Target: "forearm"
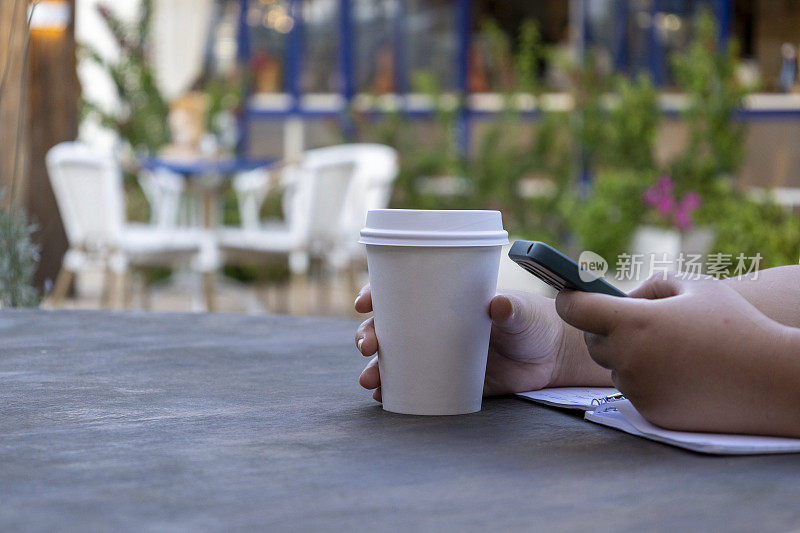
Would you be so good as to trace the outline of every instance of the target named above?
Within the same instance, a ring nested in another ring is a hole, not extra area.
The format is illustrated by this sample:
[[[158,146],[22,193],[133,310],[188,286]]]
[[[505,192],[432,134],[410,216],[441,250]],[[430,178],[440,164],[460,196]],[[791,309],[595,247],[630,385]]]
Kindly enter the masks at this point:
[[[781,436],[800,438],[800,329],[784,327],[781,341],[777,343],[774,351],[763,362],[763,370],[755,384],[761,394],[762,400],[754,421],[756,433]],[[760,354],[753,354],[754,358]]]
[[[800,265],[793,265],[762,270],[755,274],[740,278],[730,278],[725,281],[763,314],[784,325],[796,328],[800,327]]]

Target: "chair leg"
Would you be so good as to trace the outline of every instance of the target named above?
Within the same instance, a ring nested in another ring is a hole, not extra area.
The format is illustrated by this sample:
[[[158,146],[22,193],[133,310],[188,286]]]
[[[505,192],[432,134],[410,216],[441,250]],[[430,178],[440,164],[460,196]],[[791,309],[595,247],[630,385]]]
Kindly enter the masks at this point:
[[[110,297],[111,275],[112,277],[111,269],[106,265],[103,271],[103,280],[100,297],[99,305],[101,309],[110,309]]]
[[[74,277],[74,273],[63,266],[62,266],[57,276],[56,281],[51,296],[51,302],[53,307],[57,308],[61,306],[66,295],[70,287],[72,281]]]
[[[147,272],[142,272],[141,280],[142,282],[142,306],[145,311],[152,311],[152,304],[151,289],[150,282],[148,277]]]
[[[291,315],[304,315],[308,314],[309,286],[309,282],[307,272],[299,272],[297,273],[292,273],[290,278],[289,297],[289,311]]]
[[[140,272],[135,269],[131,269],[129,277],[123,289],[123,309],[129,309],[133,308],[134,302],[134,293],[136,289],[136,285],[138,284],[139,276]]]
[[[349,297],[355,298],[361,288],[359,281],[359,264],[355,261],[351,260],[346,268],[346,282],[348,294]],[[350,304],[349,309],[351,316],[356,317],[361,316],[355,310],[353,306]]]
[[[279,283],[281,284],[269,285],[267,288],[269,298],[268,303],[270,312],[278,314],[291,314],[291,302],[290,283]]]
[[[314,303],[317,311],[320,311],[324,314],[329,314],[331,311],[331,307],[333,286],[338,277],[322,268],[319,273],[316,280],[317,284],[317,289],[315,292],[315,301]]]
[[[216,292],[216,272],[206,272],[202,274],[203,291],[205,302],[207,312],[214,312],[216,308],[215,296]]]
[[[109,273],[110,278],[109,289],[109,308],[113,310],[120,310],[125,308],[126,288],[128,275],[127,271],[116,271],[112,268]]]
[[[308,253],[304,250],[297,250],[290,253],[288,259],[288,264],[290,272],[289,304],[290,310],[290,314],[297,315],[304,315],[308,314],[308,304],[310,293],[309,281],[310,259]]]
[[[348,291],[355,297],[360,289],[358,276],[359,272],[359,266],[356,261],[351,260],[348,264],[346,270],[346,274]]]

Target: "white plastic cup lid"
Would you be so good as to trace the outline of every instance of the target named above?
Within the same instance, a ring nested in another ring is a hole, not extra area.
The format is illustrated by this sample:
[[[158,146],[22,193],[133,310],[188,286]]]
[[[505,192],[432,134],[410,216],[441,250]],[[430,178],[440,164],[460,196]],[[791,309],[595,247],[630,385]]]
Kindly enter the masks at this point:
[[[508,233],[503,229],[500,211],[482,210],[426,210],[380,209],[368,211],[365,227],[361,230],[359,242],[369,245],[451,247],[499,246],[508,244]]]

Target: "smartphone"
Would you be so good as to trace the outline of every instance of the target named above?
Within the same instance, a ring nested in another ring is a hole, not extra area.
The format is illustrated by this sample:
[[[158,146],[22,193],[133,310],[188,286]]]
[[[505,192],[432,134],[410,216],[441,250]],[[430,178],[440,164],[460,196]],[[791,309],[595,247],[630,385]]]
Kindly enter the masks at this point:
[[[509,258],[526,270],[557,290],[567,289],[606,294],[614,296],[626,297],[626,294],[588,270],[583,268],[576,262],[552,247],[542,242],[534,241],[516,240],[509,251]]]

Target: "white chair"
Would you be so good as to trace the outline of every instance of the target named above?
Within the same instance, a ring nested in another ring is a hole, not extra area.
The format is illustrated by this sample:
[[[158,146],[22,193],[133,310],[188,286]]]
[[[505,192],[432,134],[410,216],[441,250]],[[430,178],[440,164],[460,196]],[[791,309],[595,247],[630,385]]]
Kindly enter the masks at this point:
[[[257,231],[261,226],[260,210],[268,194],[275,186],[271,179],[273,169],[263,168],[257,168],[252,170],[237,174],[232,181],[232,186],[236,195],[241,228],[250,231]]]
[[[185,190],[184,177],[164,168],[151,169],[144,169],[139,172],[138,180],[150,208],[150,223],[162,229],[174,229],[178,226],[182,199]]]
[[[365,222],[367,212],[372,209],[382,209],[387,207],[391,198],[394,183],[399,171],[398,154],[394,148],[379,144],[363,143],[359,144],[340,145],[313,151],[309,154],[311,158],[340,157],[354,157],[355,164],[354,186],[351,191],[351,196],[344,212],[346,218],[344,224],[345,228],[341,235],[342,239],[337,245],[337,256],[334,260],[339,262],[365,258],[363,246],[359,245],[358,240],[359,233]]]
[[[53,147],[46,156],[48,173],[68,239],[69,248],[62,261],[62,266],[52,294],[53,305],[58,305],[63,299],[74,275],[90,261],[102,261],[110,275],[107,284],[110,305],[114,308],[123,308],[128,269],[133,266],[174,266],[188,261],[193,271],[202,274],[204,286],[209,286],[219,265],[219,256],[213,235],[202,230],[169,228],[158,224],[129,224],[125,220],[121,169],[112,156],[75,142],[65,142]],[[213,310],[213,295],[206,289],[206,306]]]
[[[283,254],[288,256],[291,274],[306,275],[311,257],[320,258],[330,271],[339,272],[355,257],[362,253],[357,244],[358,234],[369,209],[385,207],[391,194],[391,188],[398,171],[396,151],[390,147],[376,144],[350,144],[305,151],[299,163],[282,166],[280,184],[284,191],[282,201],[285,221],[262,224],[259,219],[259,211],[269,191],[275,184],[271,182],[269,169],[260,169],[237,175],[233,184],[239,205],[241,224],[239,228],[224,228],[219,231],[219,244],[228,257],[242,253],[257,254]]]

